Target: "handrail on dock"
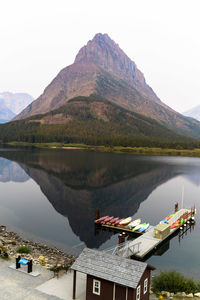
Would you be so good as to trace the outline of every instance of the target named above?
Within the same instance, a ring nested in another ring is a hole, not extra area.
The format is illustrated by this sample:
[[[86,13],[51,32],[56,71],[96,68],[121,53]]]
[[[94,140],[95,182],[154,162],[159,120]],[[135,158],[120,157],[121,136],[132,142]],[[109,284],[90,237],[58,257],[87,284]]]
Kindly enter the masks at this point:
[[[141,242],[135,243],[137,244],[132,244],[132,241],[127,241],[125,242],[120,244],[114,247],[103,250],[106,252],[111,252],[111,254],[120,256],[121,257],[130,257],[134,255],[140,251],[140,248]]]

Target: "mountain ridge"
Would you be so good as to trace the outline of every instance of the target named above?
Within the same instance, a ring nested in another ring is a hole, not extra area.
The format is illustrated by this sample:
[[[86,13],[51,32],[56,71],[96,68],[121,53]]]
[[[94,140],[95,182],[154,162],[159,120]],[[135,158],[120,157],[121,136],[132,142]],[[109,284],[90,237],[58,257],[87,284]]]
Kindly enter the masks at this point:
[[[13,120],[21,119],[41,113],[46,113],[62,106],[72,98],[80,96],[88,96],[95,94],[127,109],[155,119],[163,125],[179,134],[195,138],[200,138],[200,122],[186,117],[175,111],[160,100],[151,88],[147,85],[143,74],[136,65],[108,35],[98,33],[95,37],[79,50],[73,64],[62,69],[58,74],[46,88],[41,96],[33,102]]]

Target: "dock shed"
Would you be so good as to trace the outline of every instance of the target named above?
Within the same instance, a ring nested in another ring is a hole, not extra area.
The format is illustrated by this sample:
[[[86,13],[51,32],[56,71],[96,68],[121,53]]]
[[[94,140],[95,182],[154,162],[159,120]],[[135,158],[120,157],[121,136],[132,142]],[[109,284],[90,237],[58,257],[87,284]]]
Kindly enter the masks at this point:
[[[71,268],[74,272],[73,293],[73,299],[76,299],[76,271],[87,274],[86,289],[86,300],[149,300],[150,280],[150,274],[155,268],[145,263],[121,257],[104,252],[85,248],[83,251],[74,263]]]
[[[161,240],[165,239],[170,233],[170,225],[166,223],[160,223],[162,224],[158,224],[154,229],[154,237]]]

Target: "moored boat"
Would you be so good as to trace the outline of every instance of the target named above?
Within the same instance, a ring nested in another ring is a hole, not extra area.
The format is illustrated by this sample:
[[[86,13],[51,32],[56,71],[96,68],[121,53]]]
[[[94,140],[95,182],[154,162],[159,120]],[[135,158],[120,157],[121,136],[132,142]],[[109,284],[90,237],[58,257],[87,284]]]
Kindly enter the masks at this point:
[[[104,220],[110,216],[104,216],[96,220],[96,223],[100,223]]]
[[[112,226],[118,219],[119,221],[119,217],[117,217],[108,222],[111,224]]]
[[[132,218],[130,217],[127,218],[123,220],[118,224],[121,226],[125,226],[129,224],[131,222]]]
[[[175,221],[170,227],[170,229],[173,229],[179,226],[180,222],[181,221]]]
[[[112,225],[117,226],[118,226],[120,222],[124,220],[124,218],[118,220]]]
[[[141,224],[140,224],[136,226],[136,227],[132,229],[132,232],[136,231],[145,226],[147,223],[146,222]]]
[[[140,228],[139,231],[140,233],[145,231],[149,226],[150,224],[148,222],[147,224]]]
[[[168,220],[164,219],[160,221],[159,224],[166,223],[168,222],[166,221]]]
[[[110,221],[115,217],[113,215],[112,217],[108,217],[101,222],[103,224],[105,224]]]
[[[132,228],[140,224],[141,223],[141,219],[137,219],[133,221],[128,224],[128,227]]]

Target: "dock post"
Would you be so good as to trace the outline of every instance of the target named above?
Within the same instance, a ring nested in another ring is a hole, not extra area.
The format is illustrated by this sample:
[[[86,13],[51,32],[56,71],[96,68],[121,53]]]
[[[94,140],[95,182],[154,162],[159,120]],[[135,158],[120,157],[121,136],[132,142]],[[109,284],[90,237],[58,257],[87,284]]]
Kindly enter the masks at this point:
[[[118,243],[119,247],[122,246],[122,245],[125,241],[125,236],[124,238],[123,234],[120,233],[118,236]]]
[[[100,213],[99,209],[95,211],[95,220],[96,220],[100,218]]]
[[[175,208],[174,209],[176,213],[178,210],[178,203],[176,201],[175,206]]]
[[[119,234],[118,237],[118,244],[119,246],[122,242],[121,241],[122,234]]]
[[[76,299],[76,270],[74,270],[73,277],[73,295],[72,299]]]

